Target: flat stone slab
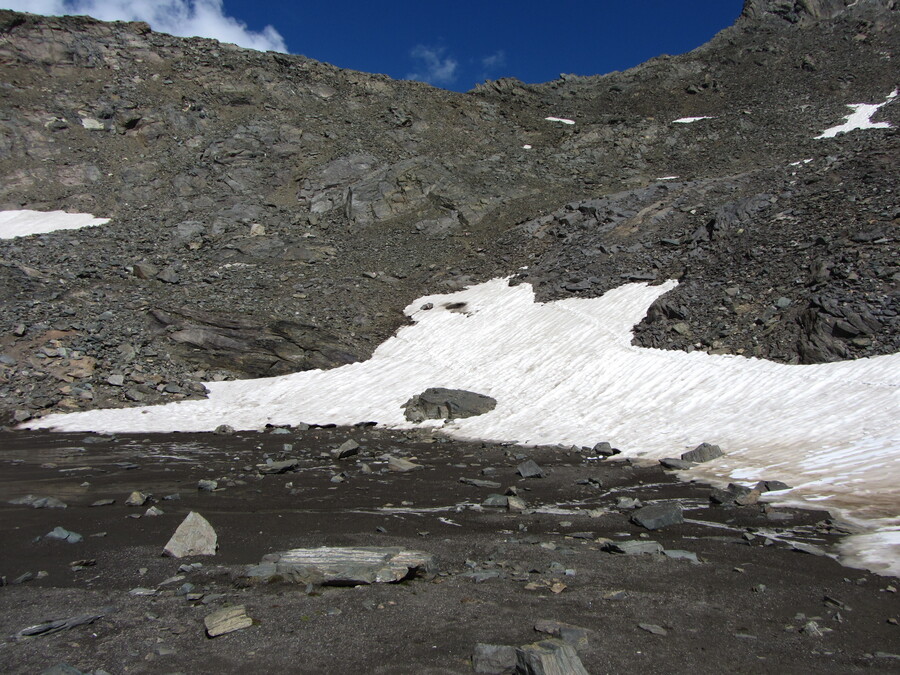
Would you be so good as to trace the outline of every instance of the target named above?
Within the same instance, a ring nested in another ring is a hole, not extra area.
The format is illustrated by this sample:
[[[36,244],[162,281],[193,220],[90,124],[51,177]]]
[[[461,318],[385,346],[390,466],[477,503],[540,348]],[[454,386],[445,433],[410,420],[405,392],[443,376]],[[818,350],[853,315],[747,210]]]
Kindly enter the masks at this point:
[[[251,618],[246,614],[245,606],[240,605],[221,609],[205,617],[204,622],[206,629],[207,635],[211,638],[246,628],[252,626],[253,622]]]
[[[654,554],[659,554],[663,552],[663,547],[657,542],[650,540],[627,540],[625,541],[610,542],[603,547],[603,550],[614,553],[619,553],[627,555]]]
[[[428,570],[432,564],[432,555],[424,552],[402,549],[398,547],[321,547],[317,548],[299,548],[266,556],[260,565],[250,568],[247,573],[248,577],[263,581],[276,579],[295,580],[324,585],[365,585],[375,583],[392,583],[401,581],[421,570]]]

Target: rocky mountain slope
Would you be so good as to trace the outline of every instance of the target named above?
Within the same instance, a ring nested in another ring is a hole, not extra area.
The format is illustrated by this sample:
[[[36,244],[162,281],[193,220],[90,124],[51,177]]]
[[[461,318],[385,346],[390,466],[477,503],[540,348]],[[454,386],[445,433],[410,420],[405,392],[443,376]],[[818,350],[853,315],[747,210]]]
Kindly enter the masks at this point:
[[[738,22],[690,54],[659,57],[628,71],[592,77],[567,76],[536,86],[509,79],[485,83],[466,95],[337,68],[299,56],[254,52],[211,40],[172,38],[138,23],[105,23],[82,17],[47,18],[0,10],[0,208],[86,212],[113,219],[101,227],[0,241],[0,421],[22,420],[45,412],[174,400],[203,394],[202,380],[260,376],[333,366],[365,358],[405,320],[400,309],[419,296],[503,275],[533,284],[540,300],[595,296],[630,280],[681,280],[636,329],[635,341],[643,346],[742,354],[793,363],[814,363],[896,352],[900,347],[897,246],[900,102],[886,103],[872,119],[892,126],[816,138],[849,115],[848,103],[883,103],[896,87],[900,5],[893,0],[748,0]]]

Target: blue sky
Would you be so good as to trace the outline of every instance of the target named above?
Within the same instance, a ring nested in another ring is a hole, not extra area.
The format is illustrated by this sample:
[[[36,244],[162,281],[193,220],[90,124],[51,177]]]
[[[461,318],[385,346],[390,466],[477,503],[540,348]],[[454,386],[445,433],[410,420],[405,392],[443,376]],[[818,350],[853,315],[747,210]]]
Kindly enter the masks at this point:
[[[661,53],[678,54],[698,46],[738,18],[743,0],[600,0],[537,2],[530,0],[395,1],[382,3],[353,0],[330,2],[282,2],[259,0],[0,0],[0,6],[46,14],[83,13],[104,19],[146,19],[155,30],[180,34],[195,34],[254,47],[301,54],[342,67],[425,81],[450,90],[465,91],[487,78],[516,77],[528,83],[556,79],[560,73],[591,75],[626,69]]]

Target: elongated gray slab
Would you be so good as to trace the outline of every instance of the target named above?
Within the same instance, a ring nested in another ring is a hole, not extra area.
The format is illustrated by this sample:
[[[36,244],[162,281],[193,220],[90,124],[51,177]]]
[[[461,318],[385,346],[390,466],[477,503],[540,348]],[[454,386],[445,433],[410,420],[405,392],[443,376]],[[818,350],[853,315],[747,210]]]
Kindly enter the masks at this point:
[[[432,563],[432,556],[426,552],[407,550],[396,547],[361,547],[357,548],[335,547],[299,548],[266,556],[261,564],[248,570],[248,577],[266,580],[278,577],[288,579],[297,578],[314,580],[325,585],[354,585],[398,582],[418,570],[428,569]]]

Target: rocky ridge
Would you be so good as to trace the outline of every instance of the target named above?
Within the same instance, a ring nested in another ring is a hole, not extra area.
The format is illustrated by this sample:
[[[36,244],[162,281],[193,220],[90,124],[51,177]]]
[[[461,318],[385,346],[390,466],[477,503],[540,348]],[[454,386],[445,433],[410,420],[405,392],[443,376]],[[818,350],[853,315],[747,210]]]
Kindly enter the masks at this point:
[[[416,297],[503,275],[534,284],[539,300],[594,296],[627,281],[681,280],[636,329],[637,345],[742,354],[790,362],[811,363],[897,352],[899,344],[896,235],[900,212],[896,184],[900,107],[894,102],[877,113],[894,128],[857,131],[830,139],[814,138],[843,119],[849,103],[880,102],[898,85],[891,66],[898,47],[897,4],[891,0],[779,2],[750,0],[737,23],[688,55],[659,57],[629,71],[532,85],[509,79],[487,82],[466,95],[337,68],[299,56],[253,52],[210,40],[173,38],[138,23],[105,23],[84,17],[47,18],[0,10],[0,63],[5,104],[0,109],[0,207],[84,211],[113,219],[104,227],[0,241],[0,407],[7,422],[50,411],[151,403],[203,395],[202,380],[279,374],[361,360],[406,320],[399,311]],[[573,126],[547,120],[551,115],[571,119]],[[681,117],[708,117],[689,124],[675,123]]]

